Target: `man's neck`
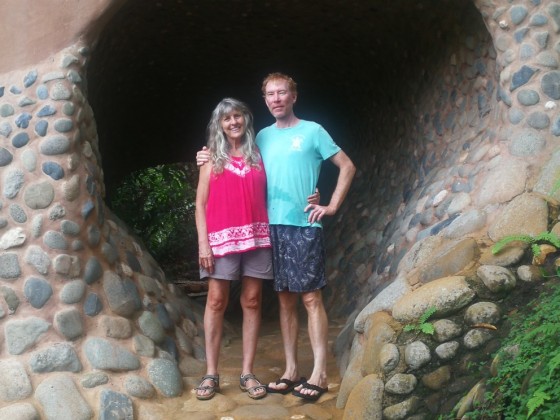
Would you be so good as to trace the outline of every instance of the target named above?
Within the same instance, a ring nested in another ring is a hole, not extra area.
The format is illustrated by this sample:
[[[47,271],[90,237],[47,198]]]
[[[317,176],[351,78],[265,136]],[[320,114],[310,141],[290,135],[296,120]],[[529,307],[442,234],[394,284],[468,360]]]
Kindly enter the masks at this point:
[[[276,127],[279,128],[287,128],[295,126],[299,121],[299,119],[293,114],[285,118],[279,119],[276,120]]]

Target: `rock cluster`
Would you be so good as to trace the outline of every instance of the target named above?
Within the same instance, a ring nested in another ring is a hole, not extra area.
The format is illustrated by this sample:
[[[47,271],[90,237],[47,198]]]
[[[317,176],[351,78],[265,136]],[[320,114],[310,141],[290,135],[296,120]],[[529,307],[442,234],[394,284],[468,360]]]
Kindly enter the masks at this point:
[[[480,371],[472,366],[482,362],[488,362],[489,355],[499,348],[501,340],[507,333],[507,326],[504,320],[505,314],[511,309],[508,305],[508,297],[517,287],[519,293],[528,293],[543,277],[522,278],[512,269],[497,265],[485,264],[463,276],[451,276],[438,279],[404,296],[394,304],[392,315],[382,311],[369,314],[364,325],[364,342],[354,345],[352,361],[346,371],[336,405],[345,408],[345,418],[366,418],[368,414],[376,418],[397,419],[416,415],[425,418],[448,414],[457,408],[464,413],[473,409],[472,399],[462,399],[467,394],[474,394],[482,384]],[[427,320],[433,329],[433,334],[424,333],[418,328],[412,332],[403,332],[404,325],[413,325],[427,310],[433,308],[435,315]],[[379,400],[369,399],[366,404],[361,400],[362,390],[367,384],[374,390],[380,389]],[[509,252],[515,252],[518,256],[523,255],[523,248],[513,247]],[[517,269],[522,271],[530,266],[522,265]],[[493,263],[501,263],[496,258]]]

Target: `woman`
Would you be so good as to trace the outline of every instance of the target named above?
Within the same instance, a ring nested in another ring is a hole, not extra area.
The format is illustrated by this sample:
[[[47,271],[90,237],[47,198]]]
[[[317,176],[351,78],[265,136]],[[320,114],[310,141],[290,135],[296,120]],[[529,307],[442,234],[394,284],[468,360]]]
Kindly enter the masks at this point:
[[[273,279],[272,257],[266,203],[266,174],[256,145],[251,113],[245,104],[235,99],[227,98],[221,101],[213,111],[207,130],[210,165],[201,166],[196,199],[196,221],[199,245],[199,258],[201,278],[208,278],[208,292],[204,318],[207,371],[196,391],[197,398],[201,400],[211,399],[219,389],[218,361],[222,335],[224,314],[228,304],[230,281],[241,279],[242,285],[240,301],[243,313],[243,362],[240,386],[253,400],[266,396],[266,389],[252,373],[261,315],[262,281]]]

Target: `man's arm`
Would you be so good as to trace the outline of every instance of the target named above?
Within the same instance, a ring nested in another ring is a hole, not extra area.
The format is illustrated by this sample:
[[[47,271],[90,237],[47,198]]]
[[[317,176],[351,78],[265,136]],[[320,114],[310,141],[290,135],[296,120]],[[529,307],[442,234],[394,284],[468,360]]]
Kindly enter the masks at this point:
[[[336,186],[329,203],[327,206],[322,206],[315,204],[310,204],[305,208],[305,212],[311,210],[308,217],[308,221],[311,223],[321,220],[324,215],[331,216],[335,214],[339,209],[346,196],[349,189],[356,170],[355,166],[345,152],[341,150],[329,159],[331,162],[339,168],[339,173]]]
[[[202,149],[197,152],[196,156],[196,160],[197,166],[201,167],[205,165],[210,159],[210,154],[207,147],[205,145]],[[317,188],[314,193],[307,197],[308,204],[320,204],[320,193]]]
[[[202,150],[198,151],[196,157],[197,166],[202,166],[210,160],[210,154],[207,147],[203,146]]]

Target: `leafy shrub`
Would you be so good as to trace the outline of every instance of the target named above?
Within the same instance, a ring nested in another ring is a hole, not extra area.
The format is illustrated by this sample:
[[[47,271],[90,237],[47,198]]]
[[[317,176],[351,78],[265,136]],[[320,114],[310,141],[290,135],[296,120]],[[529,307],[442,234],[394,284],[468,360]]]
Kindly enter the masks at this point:
[[[512,327],[499,356],[501,363],[496,377],[488,380],[489,388],[493,388],[494,392],[488,393],[484,405],[478,408],[475,413],[471,413],[468,418],[539,419],[548,419],[557,418],[560,411],[560,388],[558,384],[560,380],[560,288],[557,284],[550,292],[545,292],[535,301],[528,304],[526,308],[534,308],[530,313],[519,313],[511,318]],[[507,351],[513,347],[517,350],[514,356]]]
[[[197,236],[194,215],[196,191],[196,178],[198,174],[196,167],[190,164],[178,163],[146,168],[129,174],[117,188],[115,196],[111,201],[111,206],[116,215],[128,224],[131,228],[144,242],[151,253],[168,274],[175,265],[191,262],[197,263]]]

